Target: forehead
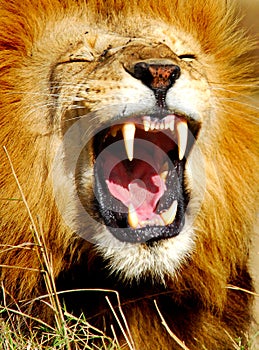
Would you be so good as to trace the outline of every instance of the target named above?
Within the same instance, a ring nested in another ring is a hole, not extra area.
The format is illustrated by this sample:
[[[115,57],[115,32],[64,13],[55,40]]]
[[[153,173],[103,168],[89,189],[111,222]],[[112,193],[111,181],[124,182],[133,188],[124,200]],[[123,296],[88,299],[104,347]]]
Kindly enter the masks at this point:
[[[170,48],[175,54],[179,55],[185,53],[193,53],[198,54],[202,51],[199,43],[191,34],[186,32],[177,26],[172,24],[166,23],[160,20],[149,18],[138,22],[135,18],[134,26],[131,20],[125,19],[124,22],[120,22],[119,26],[115,23],[109,23],[108,25],[105,23],[94,23],[88,26],[87,30],[81,35],[81,40],[91,47],[100,52],[101,51],[107,49],[115,49],[125,45],[131,42],[141,43],[142,42],[153,44],[164,44]]]

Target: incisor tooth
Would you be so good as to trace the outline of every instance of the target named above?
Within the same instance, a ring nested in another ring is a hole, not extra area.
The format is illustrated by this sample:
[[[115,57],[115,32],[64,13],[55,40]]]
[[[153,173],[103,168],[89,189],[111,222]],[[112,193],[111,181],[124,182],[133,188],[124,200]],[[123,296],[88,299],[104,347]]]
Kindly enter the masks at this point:
[[[161,121],[160,122],[159,129],[162,130],[166,129],[165,128],[165,124],[163,120]]]
[[[153,130],[155,129],[156,125],[155,126],[155,121],[152,121],[150,124],[150,129]]]
[[[131,203],[128,208],[128,223],[131,227],[131,228],[135,229],[137,228],[139,223],[138,221],[138,217],[134,207]]]
[[[177,137],[178,139],[178,149],[179,159],[182,160],[184,156],[186,150],[188,134],[188,129],[187,122],[183,120],[176,122]]]
[[[144,129],[146,131],[150,130],[149,129],[149,122],[146,120],[143,121]]]
[[[174,119],[170,121],[169,126],[170,130],[173,131],[174,131]]]
[[[160,216],[163,220],[165,224],[166,225],[170,225],[174,220],[176,215],[177,209],[177,200],[175,200],[167,211],[160,214]]]
[[[150,117],[149,119],[145,118],[143,121],[144,130],[147,132],[148,130],[149,132],[150,124]]]
[[[134,156],[134,139],[136,128],[134,123],[126,123],[128,124],[124,124],[122,128],[122,132],[125,146],[125,149],[129,160],[132,161],[132,160]]]

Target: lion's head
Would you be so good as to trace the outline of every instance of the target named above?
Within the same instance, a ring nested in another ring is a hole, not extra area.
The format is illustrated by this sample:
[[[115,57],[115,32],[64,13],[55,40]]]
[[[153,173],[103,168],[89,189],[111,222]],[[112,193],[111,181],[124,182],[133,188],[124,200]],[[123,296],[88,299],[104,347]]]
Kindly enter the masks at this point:
[[[162,33],[168,29],[160,24],[154,36],[146,31],[148,24],[141,21],[142,37],[133,38],[133,33],[125,37],[111,29],[90,31],[84,33],[79,46],[68,51],[52,74],[54,85],[50,103],[58,106],[55,118],[61,122],[63,139],[55,158],[53,175],[55,192],[60,211],[68,225],[86,239],[94,243],[105,258],[110,259],[112,270],[121,271],[123,278],[137,278],[150,272],[162,280],[165,274],[174,274],[178,267],[193,250],[195,238],[195,228],[194,219],[201,204],[205,189],[205,175],[204,160],[198,141],[202,123],[206,124],[212,112],[211,94],[204,68],[194,53],[194,49],[181,47],[181,41],[172,35],[170,40],[178,42],[177,54],[173,51],[173,47]],[[94,34],[96,42],[94,47],[89,46]],[[64,181],[70,190],[64,192]],[[71,218],[71,207],[74,213]],[[79,220],[74,219],[79,214]]]

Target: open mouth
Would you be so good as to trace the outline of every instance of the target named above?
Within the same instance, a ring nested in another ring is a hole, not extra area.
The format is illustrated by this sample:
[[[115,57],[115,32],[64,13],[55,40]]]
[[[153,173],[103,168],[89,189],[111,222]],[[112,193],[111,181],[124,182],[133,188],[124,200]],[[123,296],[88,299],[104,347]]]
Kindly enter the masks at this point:
[[[128,242],[149,242],[172,237],[179,234],[184,224],[185,212],[189,199],[189,195],[185,186],[184,172],[186,161],[198,132],[199,126],[189,118],[176,114],[163,113],[163,115],[148,115],[129,118],[121,124],[117,124],[103,130],[96,135],[93,143],[95,159],[94,171],[95,179],[95,195],[97,199],[97,205],[101,216],[106,226],[115,237],[121,241]]]

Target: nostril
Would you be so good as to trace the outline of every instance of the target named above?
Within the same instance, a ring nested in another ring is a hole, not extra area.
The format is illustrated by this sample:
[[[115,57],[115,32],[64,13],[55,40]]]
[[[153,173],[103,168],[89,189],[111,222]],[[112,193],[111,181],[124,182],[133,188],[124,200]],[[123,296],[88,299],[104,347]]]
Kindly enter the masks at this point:
[[[146,79],[152,81],[153,79],[152,75],[149,69],[149,67],[150,65],[144,62],[139,62],[134,65],[134,71],[133,76],[138,79],[143,81],[143,83]]]
[[[170,79],[174,82],[178,79],[179,79],[181,73],[180,68],[178,65],[174,65],[174,68],[171,74],[171,75]]]

